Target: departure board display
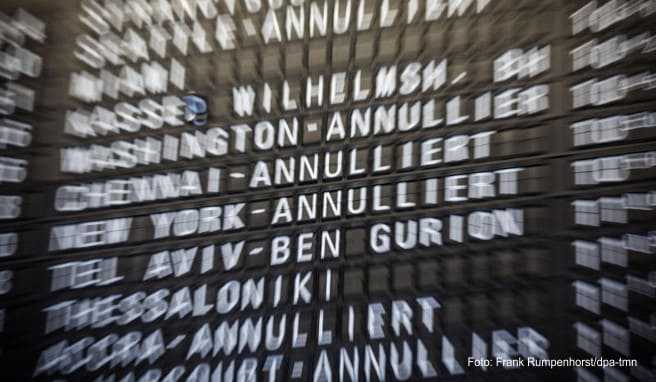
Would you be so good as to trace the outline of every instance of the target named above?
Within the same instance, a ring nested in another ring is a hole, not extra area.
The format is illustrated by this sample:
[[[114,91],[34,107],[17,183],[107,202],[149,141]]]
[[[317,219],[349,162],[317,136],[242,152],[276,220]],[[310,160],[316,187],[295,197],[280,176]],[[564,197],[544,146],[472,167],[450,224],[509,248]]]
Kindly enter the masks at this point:
[[[3,0],[0,4],[0,353],[2,381],[185,382],[323,381],[656,381],[656,0]]]

